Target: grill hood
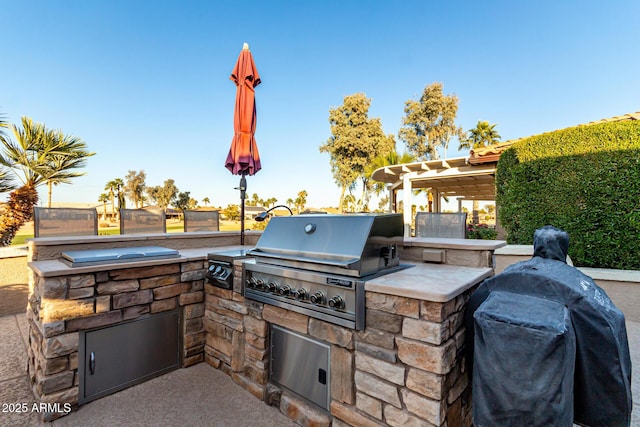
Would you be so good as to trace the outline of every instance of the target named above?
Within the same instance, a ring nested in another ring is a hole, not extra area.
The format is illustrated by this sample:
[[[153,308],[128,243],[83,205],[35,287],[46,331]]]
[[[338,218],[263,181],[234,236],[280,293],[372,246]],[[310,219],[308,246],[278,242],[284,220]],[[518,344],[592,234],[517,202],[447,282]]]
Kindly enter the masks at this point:
[[[253,250],[248,251],[248,255],[255,257],[257,262],[360,277],[370,275],[399,264],[397,245],[403,242],[403,222],[401,214],[364,214],[324,215],[302,215],[272,218]]]

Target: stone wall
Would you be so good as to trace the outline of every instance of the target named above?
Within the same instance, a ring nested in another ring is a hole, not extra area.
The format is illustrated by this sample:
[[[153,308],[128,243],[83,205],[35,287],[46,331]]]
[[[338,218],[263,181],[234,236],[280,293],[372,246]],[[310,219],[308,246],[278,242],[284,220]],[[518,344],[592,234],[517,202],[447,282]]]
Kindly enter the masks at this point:
[[[31,273],[29,298],[27,316],[30,328],[28,369],[34,394],[41,402],[77,405],[79,396],[78,357],[79,331],[117,324],[148,313],[152,314],[182,308],[183,342],[182,357],[184,367],[204,361],[203,351],[206,333],[203,327],[205,260],[146,267],[116,269],[87,274],[51,277],[41,277]],[[64,413],[52,412],[43,414],[45,422],[60,417]]]
[[[357,425],[402,425],[471,426],[470,381],[465,371],[463,350],[464,340],[463,313],[471,290],[446,303],[437,303],[370,292],[366,293],[366,330],[360,331],[352,330],[274,306],[244,299],[241,293],[241,262],[235,262],[236,280],[233,290],[224,290],[205,284],[205,311],[203,321],[207,336],[204,348],[206,363],[229,374],[234,381],[259,399],[279,408],[281,412],[302,426]],[[269,324],[275,324],[331,345],[331,400],[329,413],[316,407],[268,382]]]
[[[494,251],[489,249],[481,250],[458,249],[446,248],[437,248],[439,247],[430,248],[410,246],[400,248],[399,252],[402,262],[415,263],[430,262],[430,263],[451,265],[473,267],[492,267],[493,263],[492,257]]]

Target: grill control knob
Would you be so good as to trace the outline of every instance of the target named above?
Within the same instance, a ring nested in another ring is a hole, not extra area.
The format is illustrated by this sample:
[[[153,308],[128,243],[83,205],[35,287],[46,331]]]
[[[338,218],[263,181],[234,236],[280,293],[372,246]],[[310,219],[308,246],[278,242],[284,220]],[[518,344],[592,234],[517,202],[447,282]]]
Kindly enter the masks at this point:
[[[329,307],[336,309],[340,309],[344,308],[345,304],[345,303],[342,297],[338,295],[337,295],[329,299],[328,303]]]
[[[318,291],[311,295],[310,299],[311,303],[316,304],[324,304],[325,300],[325,297],[322,291]]]
[[[263,290],[265,290],[266,283],[265,282],[263,279],[257,279],[256,284],[256,289]]]
[[[308,295],[307,289],[301,288],[293,292],[293,296],[297,299],[299,300],[303,300],[307,299]]]
[[[290,296],[292,292],[290,286],[286,285],[283,285],[278,288],[278,293],[283,296]]]
[[[271,281],[266,286],[266,290],[270,292],[276,293],[278,289],[278,285],[277,282],[273,281]]]
[[[255,278],[251,277],[251,278],[246,280],[246,283],[247,287],[251,288],[255,288],[257,284],[257,282]]]

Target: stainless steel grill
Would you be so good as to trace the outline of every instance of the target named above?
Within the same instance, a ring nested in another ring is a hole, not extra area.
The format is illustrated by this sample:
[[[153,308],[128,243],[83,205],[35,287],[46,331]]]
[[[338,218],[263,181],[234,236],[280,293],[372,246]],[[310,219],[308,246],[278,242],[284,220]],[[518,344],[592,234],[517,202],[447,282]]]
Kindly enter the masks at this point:
[[[254,249],[247,251],[247,255],[255,259],[244,263],[243,270],[244,294],[246,298],[281,307],[350,328],[364,329],[365,317],[364,284],[366,280],[405,267],[400,265],[397,246],[402,242],[403,228],[402,216],[398,214],[354,214],[350,215],[304,215],[272,218]]]

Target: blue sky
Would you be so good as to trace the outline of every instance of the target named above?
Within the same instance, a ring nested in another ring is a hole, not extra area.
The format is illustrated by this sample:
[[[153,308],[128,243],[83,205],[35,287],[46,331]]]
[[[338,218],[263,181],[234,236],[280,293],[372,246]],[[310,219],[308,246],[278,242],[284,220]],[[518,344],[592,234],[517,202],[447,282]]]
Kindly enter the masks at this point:
[[[381,117],[385,133],[398,134],[406,100],[418,98],[426,85],[442,81],[445,93],[459,97],[458,124],[468,131],[481,119],[495,124],[504,141],[640,110],[640,1],[616,1],[378,1],[330,0],[241,2],[141,0],[0,0],[2,44],[0,75],[0,112],[12,123],[19,123],[22,115],[83,139],[97,154],[88,161],[86,176],[54,188],[53,202],[96,202],[107,181],[126,175],[128,170],[145,170],[148,186],[160,185],[169,178],[199,201],[207,196],[216,207],[238,202],[238,178],[223,168],[232,137],[235,86],[228,78],[244,42],[248,42],[263,82],[256,90],[258,119],[256,136],[264,169],[248,179],[248,193],[284,202],[302,190],[308,191],[308,206],[324,207],[338,204],[339,189],[332,180],[328,156],[317,149],[330,137],[328,110],[341,105],[345,96],[363,91],[372,101],[370,117]],[[458,157],[457,142],[453,140],[447,157]]]

